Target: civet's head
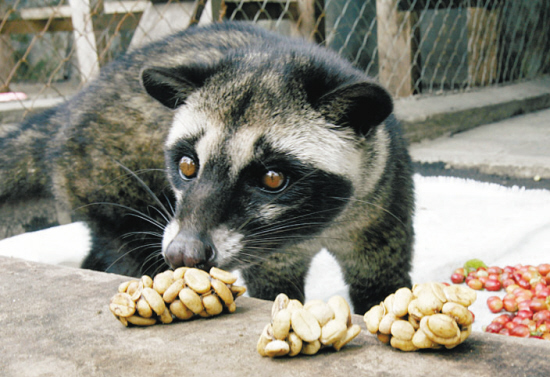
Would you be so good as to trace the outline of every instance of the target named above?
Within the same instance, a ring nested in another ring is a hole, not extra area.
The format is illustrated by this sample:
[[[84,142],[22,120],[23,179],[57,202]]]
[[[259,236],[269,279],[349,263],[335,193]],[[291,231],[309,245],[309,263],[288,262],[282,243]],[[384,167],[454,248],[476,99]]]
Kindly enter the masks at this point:
[[[174,112],[174,120],[165,144],[166,169],[176,200],[175,215],[165,230],[163,241],[163,256],[172,267],[185,266],[207,267],[213,265],[228,269],[242,267],[261,260],[268,253],[315,236],[328,227],[350,204],[350,200],[368,177],[371,162],[365,160],[365,145],[377,137],[376,127],[392,112],[392,100],[385,90],[333,55],[316,48],[280,48],[275,51],[250,50],[233,53],[215,63],[204,64],[196,63],[171,68],[155,67],[145,69],[142,73],[143,85],[148,93]]]

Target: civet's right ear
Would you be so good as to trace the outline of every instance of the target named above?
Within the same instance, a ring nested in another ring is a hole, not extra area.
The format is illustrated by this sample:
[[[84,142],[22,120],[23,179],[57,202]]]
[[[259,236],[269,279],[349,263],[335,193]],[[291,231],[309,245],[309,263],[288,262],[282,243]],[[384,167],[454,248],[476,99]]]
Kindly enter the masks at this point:
[[[193,65],[189,66],[183,66],[170,68],[162,67],[151,67],[143,69],[141,73],[141,84],[149,95],[170,109],[174,109],[183,104],[191,92],[202,86],[206,80],[212,73],[211,69],[198,65]]]

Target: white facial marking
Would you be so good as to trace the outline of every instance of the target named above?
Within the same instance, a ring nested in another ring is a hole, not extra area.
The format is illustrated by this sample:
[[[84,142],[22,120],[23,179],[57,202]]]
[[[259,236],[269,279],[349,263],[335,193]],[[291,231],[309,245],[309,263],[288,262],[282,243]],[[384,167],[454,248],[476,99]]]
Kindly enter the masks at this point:
[[[263,220],[267,222],[271,221],[275,219],[284,213],[287,209],[284,207],[278,205],[272,204],[266,204],[261,206],[258,212],[259,218],[260,216]]]
[[[225,134],[222,127],[216,125],[211,122],[208,127],[208,129],[196,144],[195,147],[195,151],[197,155],[199,160],[199,164],[204,166],[209,159],[218,154],[222,147],[223,141],[224,143]],[[199,178],[202,171],[199,169]]]
[[[345,129],[337,130],[330,129],[324,121],[319,119],[308,119],[299,115],[294,119],[280,119],[272,118],[255,125],[243,125],[227,144],[227,153],[231,161],[231,173],[233,177],[237,176],[241,169],[253,160],[255,152],[254,148],[258,139],[264,137],[266,141],[275,150],[283,154],[287,154],[305,163],[322,170],[345,177],[355,183],[359,178],[358,173],[361,169],[361,151],[356,146],[353,131]]]
[[[198,137],[200,137],[195,145],[195,149],[200,165],[204,165],[211,157],[219,152],[225,137],[224,126],[213,118],[200,111],[196,111],[192,103],[182,106],[177,110],[171,127],[164,146],[168,149],[172,147],[180,140]],[[202,171],[199,170],[199,177]]]
[[[361,162],[360,157],[360,151],[355,148],[351,133],[348,138],[346,134],[347,130],[330,130],[324,122],[312,120],[306,127],[298,127],[292,124],[288,127],[280,127],[265,135],[266,139],[278,150],[289,153],[297,158],[301,161],[328,172],[345,177],[355,182],[355,172],[359,171]]]
[[[241,251],[243,246],[241,242],[243,235],[230,229],[225,226],[220,226],[220,227],[211,232],[211,236],[213,244],[217,251],[216,262],[220,265],[222,265]]]
[[[263,132],[262,127],[244,127],[236,132],[235,136],[229,141],[227,150],[231,160],[231,175],[234,177],[238,176],[239,172],[248,164],[251,162],[254,156],[254,146],[256,141],[262,136]]]
[[[162,253],[164,256],[168,246],[177,235],[179,231],[179,225],[176,220],[172,220],[165,228],[164,230],[162,242]]]
[[[187,105],[187,104],[178,108],[175,113],[170,130],[165,143],[165,147],[169,148],[175,144],[179,140],[196,136],[202,134],[208,125],[206,116],[202,113],[195,110],[192,105]]]
[[[375,160],[370,165],[368,169],[361,169],[362,172],[368,171],[368,175],[363,175],[360,181],[356,184],[355,188],[361,190],[355,194],[360,197],[364,194],[369,193],[373,190],[384,173],[388,156],[390,138],[385,128],[379,127],[376,131],[375,140],[370,144],[374,146]]]

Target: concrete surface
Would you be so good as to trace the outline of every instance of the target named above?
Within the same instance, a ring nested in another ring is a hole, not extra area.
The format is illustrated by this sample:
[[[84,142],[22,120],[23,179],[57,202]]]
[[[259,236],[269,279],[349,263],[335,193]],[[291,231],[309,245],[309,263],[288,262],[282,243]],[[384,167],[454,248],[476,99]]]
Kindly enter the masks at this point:
[[[426,97],[418,96],[395,100],[395,112],[398,119],[402,122],[408,139],[413,142],[449,135],[476,127],[505,119],[521,114],[532,112],[550,107],[550,76],[544,76],[534,80],[496,87],[478,88],[470,91],[459,93],[449,93],[439,96]]]
[[[413,143],[410,148],[411,155],[414,161],[426,163],[444,162],[448,168],[468,169],[475,168],[484,174],[505,175],[533,179],[550,178],[550,108],[527,114],[518,116],[445,137],[441,137],[433,140],[425,140],[419,143]]]
[[[260,357],[254,350],[259,334],[268,321],[271,303],[244,297],[238,299],[238,309],[235,314],[168,325],[159,325],[149,328],[124,328],[108,311],[108,302],[119,283],[127,278],[115,275],[29,262],[13,258],[0,257],[0,376],[166,376],[170,375],[263,376],[339,376],[362,375],[407,376],[550,376],[550,343],[538,340],[513,338],[483,333],[474,333],[467,342],[452,350],[403,353],[383,344],[365,331],[341,352],[323,352],[316,356],[273,360]],[[543,181],[550,178],[550,110],[542,110],[508,119],[512,115],[529,112],[550,106],[550,77],[537,81],[461,94],[430,98],[400,100],[396,102],[396,114],[404,122],[410,140],[443,137],[410,145],[413,160],[420,163],[441,163],[451,168],[481,171],[486,174],[511,175],[531,180],[538,175]],[[16,119],[24,108],[7,113],[3,120]],[[353,320],[364,328],[361,317],[355,316]],[[470,130],[473,126],[499,121]]]
[[[475,333],[464,343],[454,349],[405,353],[383,344],[366,332],[361,316],[354,316],[353,320],[362,326],[363,332],[351,343],[338,352],[327,350],[316,355],[276,359],[262,358],[256,351],[256,342],[263,328],[270,319],[270,302],[243,297],[237,299],[238,309],[236,313],[210,318],[144,328],[125,328],[109,312],[108,303],[119,283],[127,279],[121,276],[78,269],[33,263],[13,258],[0,257],[0,319],[2,338],[0,349],[0,375],[5,377],[46,376],[214,376],[410,376],[531,376],[549,376],[550,342],[531,339],[521,339],[489,334]]]
[[[32,113],[43,111],[63,103],[66,100],[60,96],[55,98],[43,98],[21,101],[17,101],[2,103],[0,103],[0,124],[4,124],[17,123],[23,120],[23,118]]]
[[[55,82],[51,85],[34,83],[10,83],[10,89],[15,92],[23,92],[28,96],[28,100],[5,102],[0,102],[0,124],[2,127],[6,124],[21,122],[28,114],[39,112],[60,104],[75,94],[82,86],[78,78],[76,80]]]

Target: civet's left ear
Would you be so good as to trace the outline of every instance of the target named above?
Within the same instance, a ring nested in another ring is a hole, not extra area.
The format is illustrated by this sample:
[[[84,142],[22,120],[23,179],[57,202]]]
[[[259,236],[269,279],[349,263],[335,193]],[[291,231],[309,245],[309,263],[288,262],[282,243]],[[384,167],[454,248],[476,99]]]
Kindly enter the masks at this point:
[[[382,123],[393,111],[393,104],[392,99],[388,92],[381,86],[373,82],[358,82],[341,86],[325,94],[319,98],[314,106],[330,121],[337,125],[351,127],[359,134],[364,135],[373,127]]]

